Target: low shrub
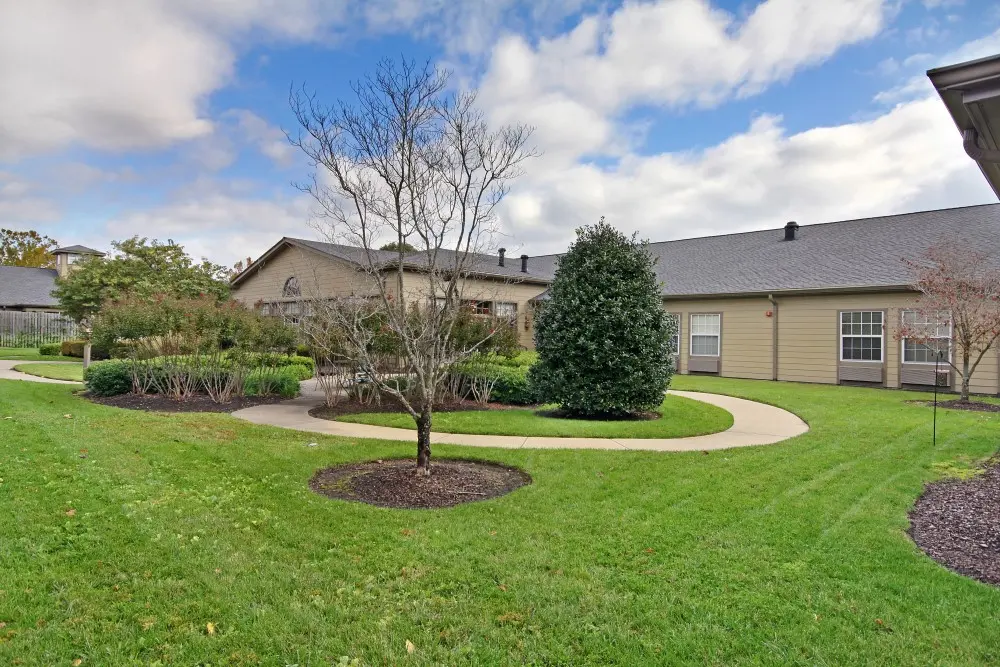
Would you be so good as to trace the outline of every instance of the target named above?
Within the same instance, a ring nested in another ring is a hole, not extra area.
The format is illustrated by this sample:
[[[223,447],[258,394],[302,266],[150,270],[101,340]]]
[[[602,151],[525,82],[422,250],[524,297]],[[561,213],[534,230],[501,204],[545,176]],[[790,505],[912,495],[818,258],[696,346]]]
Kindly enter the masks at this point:
[[[469,398],[474,384],[482,387],[492,382],[492,387],[486,400],[513,405],[531,405],[538,402],[535,392],[528,378],[528,370],[530,366],[513,366],[494,364],[490,360],[476,359],[459,366],[455,371],[452,386],[457,387],[463,398]]]
[[[79,358],[84,358],[84,349],[87,342],[80,340],[72,340],[68,341],[63,341],[60,345],[60,355]],[[91,360],[105,360],[110,358],[109,349],[103,346],[97,345],[91,345]]]
[[[303,364],[292,364],[287,366],[281,367],[281,369],[289,372],[297,377],[297,379],[301,381],[311,379],[313,376],[313,369]]]
[[[61,355],[62,343],[50,343],[48,344],[39,345],[39,354],[45,356],[57,356]]]
[[[310,346],[306,344],[298,344],[295,348],[295,353],[297,356],[308,357],[312,358],[312,354]]]
[[[295,397],[299,391],[299,378],[294,368],[290,367],[280,368],[260,368],[248,373],[245,384],[245,396],[253,396],[276,395],[288,398]]]
[[[84,381],[87,388],[90,392],[98,396],[114,396],[129,393],[132,389],[132,375],[129,362],[122,360],[108,360],[92,363],[84,372]]]

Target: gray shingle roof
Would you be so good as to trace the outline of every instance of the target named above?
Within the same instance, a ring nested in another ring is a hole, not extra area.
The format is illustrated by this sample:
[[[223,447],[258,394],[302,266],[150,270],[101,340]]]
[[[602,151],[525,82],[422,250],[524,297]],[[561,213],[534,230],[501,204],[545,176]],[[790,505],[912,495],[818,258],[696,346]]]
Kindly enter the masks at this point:
[[[103,256],[106,254],[102,252],[82,245],[73,245],[55,249],[51,253],[62,253],[83,254]]]
[[[787,290],[866,289],[904,287],[913,283],[913,276],[901,260],[918,258],[929,246],[946,239],[957,241],[991,255],[1000,267],[1000,204],[983,205],[800,226],[795,241],[784,241],[784,223],[768,230],[654,243],[649,244],[650,253],[657,259],[657,273],[663,284],[664,297],[778,292]],[[532,258],[541,265],[547,258]]]
[[[51,296],[51,292],[54,288],[57,271],[52,269],[0,266],[0,307],[56,307],[59,303]]]

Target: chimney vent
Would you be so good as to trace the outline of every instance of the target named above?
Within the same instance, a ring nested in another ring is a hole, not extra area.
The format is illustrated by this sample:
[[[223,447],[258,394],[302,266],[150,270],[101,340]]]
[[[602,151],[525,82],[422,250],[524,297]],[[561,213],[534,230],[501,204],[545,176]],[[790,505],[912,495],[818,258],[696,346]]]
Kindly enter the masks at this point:
[[[794,241],[796,238],[796,234],[799,227],[798,223],[794,221],[790,221],[785,225],[784,230],[784,241]]]
[[[521,260],[521,272],[526,273],[528,272],[528,260],[529,256],[526,254],[522,254],[520,258]]]
[[[499,267],[505,267],[505,258],[506,248],[499,248],[498,255],[499,253]]]

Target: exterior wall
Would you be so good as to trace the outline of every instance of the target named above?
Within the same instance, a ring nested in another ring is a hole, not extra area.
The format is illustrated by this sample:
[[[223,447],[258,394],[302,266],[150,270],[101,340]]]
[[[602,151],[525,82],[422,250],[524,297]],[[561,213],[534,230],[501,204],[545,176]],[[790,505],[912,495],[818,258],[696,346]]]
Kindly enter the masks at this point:
[[[354,294],[369,294],[372,290],[371,278],[365,273],[342,261],[302,248],[291,246],[277,252],[256,269],[251,269],[254,273],[233,289],[232,297],[250,306],[260,301],[295,301],[283,298],[282,293],[286,281],[291,277],[298,278],[303,299],[315,299]]]
[[[534,349],[533,334],[533,313],[530,309],[528,301],[544,291],[548,286],[532,283],[468,278],[464,282],[461,298],[467,300],[502,302],[512,302],[517,304],[517,319],[516,326],[519,344],[528,349]],[[425,298],[429,292],[427,276],[414,272],[405,272],[403,289],[408,298]],[[395,274],[388,279],[395,280]]]
[[[719,367],[722,376],[761,379],[773,379],[772,319],[765,314],[772,307],[766,298],[740,298],[673,301],[664,301],[665,310],[680,316],[680,348],[679,371],[688,374],[690,366],[691,314],[721,314],[721,333]]]
[[[669,300],[664,302],[665,309],[680,316],[681,330],[678,366],[681,373],[690,373],[690,314],[695,313],[720,313],[721,317],[720,376],[760,379],[774,379],[774,323],[777,319],[777,380],[832,384],[873,375],[879,378],[878,384],[894,388],[901,387],[901,342],[895,339],[901,324],[901,311],[915,306],[917,294],[905,292],[885,292],[831,295],[777,296],[775,307],[766,298],[754,297],[725,299]],[[856,310],[882,311],[884,315],[883,363],[840,361],[840,312]],[[1000,358],[995,348],[987,353],[972,379],[971,388],[974,393],[1000,394]],[[960,378],[952,372],[953,389],[959,386]],[[960,359],[961,350],[953,350],[954,359]],[[772,318],[765,314],[773,310]]]

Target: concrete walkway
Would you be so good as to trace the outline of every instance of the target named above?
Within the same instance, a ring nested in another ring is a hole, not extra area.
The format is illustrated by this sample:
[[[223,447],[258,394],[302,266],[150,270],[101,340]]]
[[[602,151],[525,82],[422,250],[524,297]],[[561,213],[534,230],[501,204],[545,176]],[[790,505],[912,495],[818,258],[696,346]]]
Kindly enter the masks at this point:
[[[771,444],[808,432],[808,426],[794,414],[782,409],[753,401],[721,395],[696,392],[670,391],[669,393],[718,406],[730,412],[734,419],[733,427],[725,431],[708,435],[667,439],[623,439],[513,436],[431,433],[432,442],[471,446],[503,448],[648,450],[657,451],[696,451]],[[315,381],[303,382],[302,395],[295,399],[275,404],[255,406],[234,412],[233,416],[254,423],[342,437],[415,441],[415,430],[341,422],[311,417],[308,413],[310,409],[322,403],[322,394],[315,388]]]
[[[50,379],[32,375],[13,370],[14,366],[25,364],[38,363],[52,364],[59,363],[75,363],[73,362],[50,362],[19,360],[0,360],[0,380],[15,380],[57,384],[82,384],[78,382]]]

